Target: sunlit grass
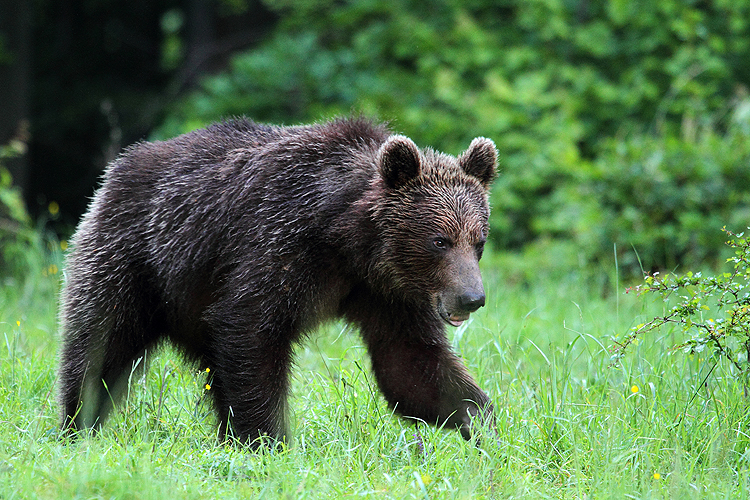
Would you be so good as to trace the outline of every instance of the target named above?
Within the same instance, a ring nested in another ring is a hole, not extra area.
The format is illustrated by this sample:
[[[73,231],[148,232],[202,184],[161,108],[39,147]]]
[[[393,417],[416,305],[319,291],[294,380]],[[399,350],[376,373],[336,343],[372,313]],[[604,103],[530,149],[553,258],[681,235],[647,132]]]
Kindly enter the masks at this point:
[[[0,498],[339,498],[347,496],[371,498],[740,498],[747,495],[750,448],[748,407],[742,384],[721,364],[707,380],[708,360],[667,353],[671,331],[645,339],[615,367],[608,352],[613,340],[664,306],[616,291],[613,270],[521,273],[491,251],[483,263],[489,303],[464,327],[450,331],[451,339],[478,382],[493,397],[497,410],[497,429],[484,431],[479,448],[463,441],[459,435],[396,418],[378,393],[365,350],[355,331],[339,323],[327,326],[298,349],[290,404],[292,442],[282,451],[255,453],[218,443],[213,413],[207,402],[211,375],[202,367],[186,364],[171,348],[147,355],[148,371],[134,370],[130,392],[99,435],[68,444],[59,440],[54,395],[56,349],[56,292],[62,267],[59,252],[40,256],[26,280],[7,281],[0,289]]]

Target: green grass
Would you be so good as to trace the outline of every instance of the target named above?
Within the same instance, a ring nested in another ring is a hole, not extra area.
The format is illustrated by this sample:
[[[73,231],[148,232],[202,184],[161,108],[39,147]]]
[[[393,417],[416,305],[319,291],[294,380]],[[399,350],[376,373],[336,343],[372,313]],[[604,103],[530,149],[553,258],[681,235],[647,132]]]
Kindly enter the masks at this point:
[[[727,366],[720,366],[704,381],[712,361],[666,352],[672,333],[666,330],[639,343],[618,367],[611,367],[609,348],[614,338],[665,306],[624,294],[610,269],[561,273],[520,271],[492,251],[483,262],[488,303],[466,326],[449,333],[475,378],[494,400],[497,410],[497,433],[485,432],[480,448],[465,443],[457,434],[395,418],[381,399],[369,370],[367,356],[356,333],[341,324],[328,325],[299,349],[290,406],[294,442],[283,451],[257,453],[217,443],[213,414],[206,402],[207,375],[169,349],[149,354],[147,373],[134,372],[131,391],[99,435],[66,444],[58,439],[54,393],[56,354],[56,297],[61,265],[59,254],[33,259],[28,277],[3,282],[0,294],[0,498],[115,498],[119,499],[246,498],[747,498],[750,454],[750,417],[744,389]]]

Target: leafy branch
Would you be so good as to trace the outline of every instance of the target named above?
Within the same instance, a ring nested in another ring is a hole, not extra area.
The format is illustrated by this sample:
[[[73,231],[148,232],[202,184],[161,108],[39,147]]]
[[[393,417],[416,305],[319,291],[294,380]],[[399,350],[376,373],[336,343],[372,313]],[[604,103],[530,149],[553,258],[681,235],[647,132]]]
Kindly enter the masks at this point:
[[[678,302],[665,315],[655,317],[649,321],[633,327],[627,336],[613,348],[613,362],[621,359],[630,345],[640,337],[669,324],[677,326],[688,339],[672,347],[672,351],[680,351],[690,354],[699,353],[709,349],[712,354],[729,361],[741,372],[747,369],[750,358],[750,242],[744,233],[735,234],[724,226],[723,230],[729,238],[726,244],[734,249],[734,256],[726,260],[733,265],[732,271],[710,276],[689,272],[684,275],[667,274],[662,277],[659,273],[647,274],[643,284],[627,289],[628,293],[632,291],[638,294],[655,293],[661,296],[665,302],[678,296]]]

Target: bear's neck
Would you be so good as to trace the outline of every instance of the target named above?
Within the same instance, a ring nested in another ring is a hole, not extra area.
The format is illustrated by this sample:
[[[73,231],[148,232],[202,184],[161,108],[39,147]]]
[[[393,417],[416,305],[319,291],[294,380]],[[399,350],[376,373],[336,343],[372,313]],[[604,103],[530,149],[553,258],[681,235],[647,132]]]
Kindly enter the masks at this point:
[[[372,265],[376,260],[382,246],[381,236],[372,216],[374,207],[382,197],[383,188],[379,180],[373,180],[360,196],[332,221],[330,228],[330,236],[340,250],[348,272],[353,278],[370,281],[374,279],[378,282],[378,277],[372,274],[377,272]]]

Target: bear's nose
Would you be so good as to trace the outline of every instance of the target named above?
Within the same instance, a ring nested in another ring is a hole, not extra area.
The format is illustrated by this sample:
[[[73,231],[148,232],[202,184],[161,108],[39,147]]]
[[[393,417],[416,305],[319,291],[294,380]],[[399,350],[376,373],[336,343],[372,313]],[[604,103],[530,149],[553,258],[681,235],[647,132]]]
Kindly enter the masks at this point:
[[[473,312],[485,305],[485,297],[484,293],[467,293],[460,296],[458,301],[459,303],[459,307],[464,311],[469,312]]]

